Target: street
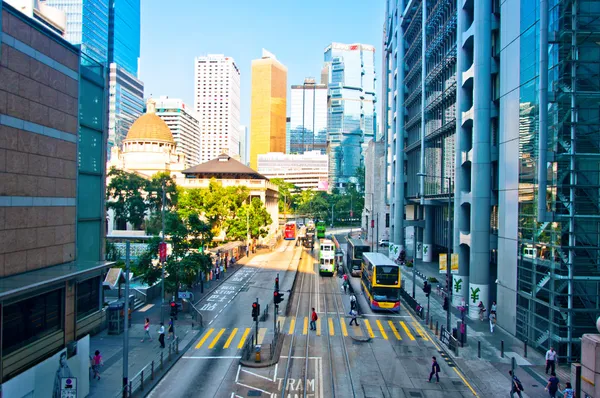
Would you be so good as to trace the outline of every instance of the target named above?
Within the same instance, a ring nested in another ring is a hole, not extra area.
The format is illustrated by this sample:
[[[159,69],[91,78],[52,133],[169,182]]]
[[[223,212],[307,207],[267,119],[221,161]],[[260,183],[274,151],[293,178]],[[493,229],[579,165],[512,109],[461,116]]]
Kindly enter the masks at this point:
[[[206,330],[148,396],[214,397],[280,396],[285,397],[470,397],[475,395],[450,359],[446,361],[437,344],[423,327],[402,307],[399,314],[372,313],[365,304],[363,296],[357,294],[362,314],[358,326],[348,326],[349,295],[344,294],[340,277],[319,276],[317,260],[318,250],[311,251],[294,245],[292,241],[285,241],[273,252],[255,257],[198,306],[204,315]],[[284,343],[278,363],[266,368],[248,368],[239,364],[241,348],[255,330],[251,315],[251,303],[258,297],[262,312],[268,303],[271,314],[258,328],[258,344],[270,344],[273,334],[273,283],[278,272],[284,298],[277,321],[284,335]],[[440,383],[427,383],[432,356],[437,356],[441,368]],[[309,327],[311,308],[315,308],[319,318],[314,332]],[[289,307],[290,294],[285,289],[297,274],[297,278]],[[359,278],[350,278],[353,287],[359,292]],[[282,314],[288,306],[289,314]]]

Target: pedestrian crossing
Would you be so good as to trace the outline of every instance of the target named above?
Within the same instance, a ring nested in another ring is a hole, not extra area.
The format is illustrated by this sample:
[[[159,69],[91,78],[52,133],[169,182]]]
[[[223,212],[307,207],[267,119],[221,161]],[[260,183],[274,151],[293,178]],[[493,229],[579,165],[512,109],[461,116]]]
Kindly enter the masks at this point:
[[[277,321],[282,332],[288,334],[305,335],[309,334],[319,336],[367,337],[395,341],[429,341],[429,337],[422,326],[416,322],[410,322],[381,319],[360,319],[361,326],[347,324],[349,318],[331,317],[324,317],[316,320],[316,331],[310,330],[309,317],[288,317],[278,316]],[[210,328],[205,331],[195,346],[196,349],[206,348],[211,350],[218,349],[241,349],[254,328],[235,328]],[[258,344],[262,344],[270,328],[265,327],[259,327],[258,332]]]

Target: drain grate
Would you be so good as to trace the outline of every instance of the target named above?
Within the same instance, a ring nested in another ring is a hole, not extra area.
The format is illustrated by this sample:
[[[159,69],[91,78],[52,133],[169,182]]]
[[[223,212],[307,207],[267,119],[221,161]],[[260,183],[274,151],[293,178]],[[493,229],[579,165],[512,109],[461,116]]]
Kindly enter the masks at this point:
[[[411,395],[409,396],[417,398],[422,398],[423,396],[421,392],[412,391],[408,393]]]

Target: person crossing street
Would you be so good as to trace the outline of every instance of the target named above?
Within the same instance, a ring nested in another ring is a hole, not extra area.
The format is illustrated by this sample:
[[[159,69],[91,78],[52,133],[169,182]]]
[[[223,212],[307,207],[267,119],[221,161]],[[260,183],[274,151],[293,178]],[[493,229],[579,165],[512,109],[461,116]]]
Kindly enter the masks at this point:
[[[312,308],[311,318],[310,325],[310,330],[316,330],[316,321],[318,320],[318,316],[315,310],[315,308]]]
[[[429,377],[428,382],[431,382],[433,376],[435,375],[438,384],[440,382],[439,377],[440,367],[435,356],[433,356],[432,359],[431,371]]]

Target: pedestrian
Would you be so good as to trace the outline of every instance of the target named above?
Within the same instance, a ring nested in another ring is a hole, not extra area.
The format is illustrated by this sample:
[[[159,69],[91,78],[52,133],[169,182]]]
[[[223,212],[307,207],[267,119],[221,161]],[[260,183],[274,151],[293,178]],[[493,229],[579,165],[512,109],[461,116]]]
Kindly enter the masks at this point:
[[[150,327],[150,322],[149,318],[145,318],[144,329],[144,336],[141,342],[144,342],[147,336],[152,342],[152,338],[149,331]]]
[[[341,264],[339,265],[338,266],[338,277],[341,278],[342,278],[343,274],[343,268]]]
[[[349,323],[350,327],[354,321],[356,326],[360,326],[359,325],[357,321],[358,312],[354,309],[353,308],[350,312],[351,317],[351,321]]]
[[[496,315],[495,313],[491,313],[489,317],[490,331],[490,333],[494,333],[494,330],[496,322]]]
[[[92,367],[93,371],[93,378],[98,378],[96,379],[100,380],[100,369],[99,371],[100,366],[103,366],[103,362],[102,357],[99,350],[96,350],[93,359],[93,363]]]
[[[516,375],[514,375],[512,371],[508,372],[511,377],[511,388],[510,395],[511,393],[511,398],[514,397],[515,392],[518,396],[518,397],[522,398],[522,393],[520,392],[524,391],[523,385]]]
[[[480,321],[483,321],[486,310],[484,305],[482,301],[480,301],[478,305],[479,311],[479,317]]]
[[[357,308],[357,300],[355,295],[353,293],[350,298],[351,310],[356,310]]]
[[[560,384],[559,380],[556,376],[555,372],[553,371],[550,378],[549,377],[548,383],[545,389],[549,394],[549,398],[556,398],[556,394],[560,388]]]
[[[161,322],[160,325],[159,332],[158,330],[159,336],[159,341],[161,348],[165,348],[165,330],[164,323]]]
[[[563,398],[575,398],[574,391],[570,382],[566,382],[566,386],[564,390],[563,391],[564,393]]]
[[[311,318],[310,323],[310,330],[316,330],[316,321],[318,320],[318,316],[315,310],[315,308],[312,308]]]
[[[172,318],[170,318],[168,330],[168,338],[170,339],[174,339],[175,337],[174,323],[174,319]]]
[[[347,294],[348,285],[348,281],[346,279],[345,281],[344,279],[343,284],[344,293]]]
[[[555,372],[555,367],[557,356],[557,354],[553,347],[550,347],[550,348],[546,353],[545,357],[546,361],[546,374],[548,374],[548,371],[551,370],[551,374]]]
[[[493,301],[491,306],[490,313],[491,314],[492,314],[496,315],[497,307],[496,303],[497,302]]]
[[[428,382],[431,382],[431,380],[434,374],[436,377],[437,383],[439,383],[439,377],[440,367],[435,356],[433,356],[432,359],[432,364]]]

